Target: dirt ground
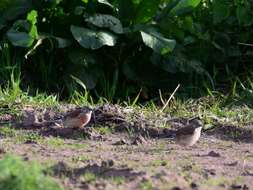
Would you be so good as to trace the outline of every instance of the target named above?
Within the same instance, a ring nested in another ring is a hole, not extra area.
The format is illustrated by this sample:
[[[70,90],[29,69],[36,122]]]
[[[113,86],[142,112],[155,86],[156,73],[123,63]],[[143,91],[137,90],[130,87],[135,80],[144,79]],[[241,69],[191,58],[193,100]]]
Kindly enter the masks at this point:
[[[231,189],[253,189],[253,125],[242,126],[218,125],[208,130],[204,130],[200,139],[197,144],[192,147],[183,147],[176,144],[171,135],[171,130],[179,128],[185,123],[187,119],[177,118],[166,118],[162,116],[158,120],[167,124],[160,127],[157,126],[157,119],[151,118],[148,120],[141,114],[133,114],[127,119],[124,115],[124,111],[119,111],[118,108],[104,107],[95,110],[95,116],[89,125],[84,129],[73,129],[59,128],[42,123],[34,125],[21,125],[5,124],[0,127],[9,127],[12,131],[0,132],[0,157],[7,153],[11,153],[22,156],[27,160],[37,160],[46,168],[45,172],[52,176],[66,189],[80,190],[83,189],[140,189],[144,190],[155,189],[169,189],[173,190],[188,189],[202,189],[206,190]]]

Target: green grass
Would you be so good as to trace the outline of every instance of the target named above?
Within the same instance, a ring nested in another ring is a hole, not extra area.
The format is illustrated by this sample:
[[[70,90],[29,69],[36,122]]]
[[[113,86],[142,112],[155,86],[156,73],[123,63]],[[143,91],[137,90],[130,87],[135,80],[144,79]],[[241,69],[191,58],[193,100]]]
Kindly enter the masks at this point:
[[[4,105],[8,105],[10,107],[15,106],[15,107],[26,104],[32,105],[37,107],[58,105],[58,97],[53,95],[49,95],[37,92],[35,96],[29,96],[28,93],[29,89],[27,92],[21,90],[20,86],[21,82],[19,78],[20,77],[15,77],[12,73],[10,81],[5,88],[0,88],[0,106]]]
[[[134,111],[126,115],[127,119],[131,122],[135,113],[141,113],[146,118],[158,119],[159,122],[155,125],[161,127],[166,127],[166,122],[160,122],[159,118],[160,116],[164,117],[169,115],[173,117],[190,117],[199,116],[204,122],[206,127],[214,126],[217,123],[242,125],[253,121],[253,112],[252,105],[248,103],[253,97],[253,82],[248,79],[248,85],[244,84],[238,79],[235,83],[232,91],[226,95],[207,89],[209,95],[198,99],[186,99],[186,100],[178,98],[177,93],[171,100],[169,104],[163,112],[161,112],[162,106],[157,106],[157,100],[156,102],[152,100],[143,105],[137,104],[139,95],[136,96],[133,101],[127,102],[118,102],[121,106],[130,108]],[[21,119],[21,111],[25,105],[30,105],[36,108],[40,108],[53,107],[57,109],[61,103],[56,95],[50,95],[38,93],[34,96],[29,96],[27,91],[22,91],[20,87],[21,82],[18,76],[13,75],[12,73],[10,82],[3,88],[0,87],[0,116],[4,114],[11,114]],[[94,102],[85,85],[79,81],[78,83],[83,89],[83,93],[76,92],[66,103],[73,103],[79,105],[87,105],[93,107],[107,103],[111,103],[107,99],[101,98]],[[104,127],[106,128],[98,128],[98,131],[102,134],[112,133],[111,129]],[[130,135],[133,132],[129,131]],[[165,98],[162,99],[166,102]]]
[[[75,163],[88,161],[91,160],[91,157],[87,155],[85,156],[75,156],[71,158],[71,161]]]
[[[36,95],[32,97],[28,95],[28,90],[25,92],[21,90],[20,85],[21,82],[19,78],[15,78],[14,75],[11,75],[11,79],[10,81],[5,88],[0,87],[0,116],[4,115],[5,114],[10,114],[16,118],[19,121],[22,117],[22,111],[25,105],[33,106],[35,108],[40,108],[53,107],[57,108],[59,105],[58,97],[55,95],[49,95],[40,93],[36,93]]]
[[[152,166],[158,167],[161,166],[166,166],[168,163],[168,161],[166,160],[155,159],[157,160],[153,160],[150,164]]]
[[[147,180],[140,182],[139,186],[140,190],[152,190],[153,188],[152,182],[148,180]]]
[[[225,185],[229,183],[228,179],[227,179],[224,177],[220,177],[218,178],[210,178],[202,182],[203,187],[209,188],[212,187],[217,187],[223,185]]]
[[[74,142],[68,143],[67,144],[66,139],[58,137],[47,137],[45,138],[41,138],[39,142],[41,144],[46,145],[53,148],[63,148],[80,149],[84,149],[88,147],[88,145],[81,142]]]
[[[112,176],[107,179],[108,180],[114,184],[118,186],[122,184],[126,181],[126,178],[122,176]]]
[[[205,124],[205,128],[211,127],[218,123],[227,124],[243,125],[253,121],[253,110],[249,105],[245,104],[238,105],[236,100],[234,104],[231,103],[231,97],[219,94],[214,94],[197,99],[182,100],[178,98],[174,98],[166,109],[161,113],[161,108],[151,101],[147,104],[145,106],[136,104],[134,105],[129,105],[126,103],[122,103],[123,106],[132,109],[132,112],[127,113],[126,116],[128,121],[133,121],[134,115],[137,113],[142,115],[144,120],[147,121],[151,118],[154,121],[158,121],[154,126],[161,127],[169,127],[159,118],[180,117],[190,117],[199,116]],[[61,105],[56,96],[49,96],[38,94],[37,96],[33,97],[28,96],[28,94],[17,89],[15,90],[7,89],[9,90],[0,90],[0,108],[5,108],[7,104],[8,109],[0,109],[0,114],[13,113],[19,115],[24,105],[31,105],[37,107],[49,107]],[[77,140],[74,142],[68,143],[64,138],[56,137],[44,137],[35,132],[19,130],[12,127],[12,124],[5,124],[0,127],[0,135],[3,137],[10,137],[16,143],[23,143],[27,141],[34,141],[40,144],[59,149],[67,148],[76,149],[85,149],[90,145],[82,143]],[[34,187],[35,181],[38,180],[36,175],[43,176],[46,180],[42,181],[48,186],[52,185],[52,190],[61,188],[55,184],[50,178],[41,173],[40,175],[41,169],[37,169],[38,165],[29,163],[29,166],[25,172],[33,174],[33,178],[28,176],[28,174],[24,174],[24,179],[28,178],[27,182],[22,182],[19,176],[11,183],[9,178],[14,174],[2,174],[6,169],[1,168],[10,166],[1,163],[6,162],[16,163],[15,168],[10,167],[9,170],[13,170],[16,176],[20,168],[18,167],[26,167],[27,163],[16,157],[12,158],[3,158],[4,161],[0,160],[0,190],[3,184],[10,183],[6,190],[14,189],[16,184],[17,183],[21,183],[17,190],[21,190],[26,189],[31,190],[40,188]],[[191,166],[191,171],[184,170],[183,167],[180,173],[188,182],[191,182],[191,172],[201,175],[202,168],[198,165],[192,164],[191,161],[187,161],[183,160],[179,165],[186,167]],[[221,184],[226,184],[228,183],[227,179],[220,178],[222,179],[209,179],[200,183],[206,187],[212,186],[215,187]],[[90,172],[85,172],[80,178],[86,183],[94,183],[97,179],[102,177]],[[153,167],[163,166],[170,169],[173,168],[170,162],[156,159],[149,164]],[[105,178],[113,184],[119,186],[125,183],[126,178],[118,177]],[[113,128],[106,126],[104,127],[96,126],[96,130],[103,135],[110,134],[113,132]],[[153,189],[153,185],[151,181],[142,181],[139,185],[139,189],[148,190]],[[89,157],[75,155],[77,156],[71,158],[73,163],[79,164],[79,162],[84,162],[90,159]],[[77,96],[73,103],[81,105],[87,105],[89,100],[85,97],[81,99],[82,95],[80,95],[80,100]],[[131,135],[135,134],[132,128],[130,128],[128,132]],[[240,135],[236,132],[232,134],[228,134],[236,137]],[[77,134],[75,139],[84,138]],[[94,103],[89,104],[94,107],[98,105]],[[3,175],[6,175],[3,182],[1,181]],[[98,151],[106,151],[103,149],[98,149]],[[8,94],[13,97],[12,98],[8,97]],[[102,99],[99,103],[103,104]],[[13,159],[15,161],[7,161]],[[12,85],[16,88],[17,85]],[[34,173],[30,171],[35,170]]]
[[[111,127],[106,126],[104,127],[97,127],[96,130],[102,135],[111,134],[113,132],[113,128]]]
[[[10,125],[5,125],[0,127],[0,135],[6,138],[12,138],[12,140],[16,143],[22,143],[26,142],[31,141],[39,143],[42,139],[42,135],[41,137],[38,133],[29,131],[29,132],[24,131],[16,129]]]
[[[29,162],[29,163],[24,161],[19,157],[18,157],[11,155],[7,155],[2,159],[0,161],[0,189],[9,190],[42,190],[46,189],[51,190],[61,190],[62,188],[52,179],[44,174],[42,169],[38,163],[34,162]]]
[[[42,142],[40,143],[47,145],[51,147],[58,148],[56,147],[61,147],[65,145],[65,143],[64,139],[57,137],[47,137],[49,138],[44,138]]]
[[[17,135],[17,130],[16,130],[12,127],[10,127],[12,126],[8,124],[6,125],[2,125],[0,128],[0,135],[4,137],[16,137]]]
[[[90,183],[96,181],[96,177],[97,178],[95,174],[91,172],[88,171],[84,173],[81,177],[82,180],[88,183]]]

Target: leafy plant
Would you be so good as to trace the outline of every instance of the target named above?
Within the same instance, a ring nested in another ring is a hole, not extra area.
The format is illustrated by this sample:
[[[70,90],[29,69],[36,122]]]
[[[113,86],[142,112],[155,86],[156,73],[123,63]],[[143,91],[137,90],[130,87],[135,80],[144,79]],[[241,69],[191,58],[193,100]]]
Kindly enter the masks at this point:
[[[17,51],[19,59],[24,61],[19,63],[21,75],[26,86],[30,86],[31,91],[38,88],[43,91],[60,94],[64,97],[73,95],[76,90],[83,90],[73,77],[77,78],[91,91],[91,95],[104,96],[114,101],[116,97],[136,96],[136,91],[143,87],[150,89],[173,89],[179,82],[184,86],[191,86],[187,90],[194,94],[200,94],[201,88],[196,86],[209,86],[214,90],[219,87],[219,83],[230,83],[229,77],[234,75],[242,64],[247,68],[252,57],[248,46],[251,42],[252,27],[253,22],[252,11],[252,3],[247,0],[240,1],[176,0],[84,0],[64,1],[60,0],[50,1],[42,0],[40,1],[15,1],[11,3],[6,1],[0,2],[0,10],[4,10],[0,22],[0,33],[2,44],[8,42],[10,47],[7,53],[5,46],[1,49],[2,64],[14,67],[16,63],[9,55]],[[18,12],[12,15],[15,6]]]
[[[49,177],[44,175],[39,165],[35,163],[30,163],[24,162],[21,158],[14,156],[10,155],[6,155],[3,159],[0,160],[0,167],[1,171],[0,178],[0,187],[1,189],[10,190],[16,189],[17,190],[40,190],[44,189],[57,190],[63,189],[50,178]]]

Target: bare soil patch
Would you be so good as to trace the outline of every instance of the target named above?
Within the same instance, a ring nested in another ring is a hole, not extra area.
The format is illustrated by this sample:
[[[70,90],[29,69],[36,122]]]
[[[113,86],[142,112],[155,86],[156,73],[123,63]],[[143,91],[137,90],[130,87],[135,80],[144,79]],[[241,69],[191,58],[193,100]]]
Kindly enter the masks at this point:
[[[242,126],[218,125],[213,128],[203,132],[200,141],[192,147],[182,147],[174,143],[173,132],[186,124],[187,118],[171,118],[165,115],[154,115],[150,117],[134,111],[129,108],[122,108],[118,106],[106,105],[95,109],[92,120],[88,126],[83,129],[68,129],[56,126],[52,120],[61,118],[65,112],[50,110],[51,115],[46,119],[47,110],[29,110],[33,113],[40,115],[40,120],[26,122],[12,122],[8,127],[15,131],[14,134],[0,132],[0,157],[7,153],[17,154],[29,160],[37,160],[45,166],[45,172],[52,176],[67,189],[164,189],[245,189],[253,189],[253,150],[252,141],[253,137],[252,126]],[[13,121],[13,117],[5,117],[5,121]],[[6,128],[6,123],[0,126]]]

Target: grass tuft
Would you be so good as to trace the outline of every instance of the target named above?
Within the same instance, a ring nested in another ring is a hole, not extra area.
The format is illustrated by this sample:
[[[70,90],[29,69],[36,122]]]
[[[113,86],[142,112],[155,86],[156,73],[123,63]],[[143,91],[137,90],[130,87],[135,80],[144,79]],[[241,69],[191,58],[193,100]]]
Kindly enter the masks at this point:
[[[1,160],[0,161],[0,189],[9,190],[42,190],[46,189],[51,190],[61,190],[62,188],[52,179],[44,174],[41,168],[37,163],[33,162],[29,163],[24,161],[19,157],[18,157],[11,155],[7,155]]]

